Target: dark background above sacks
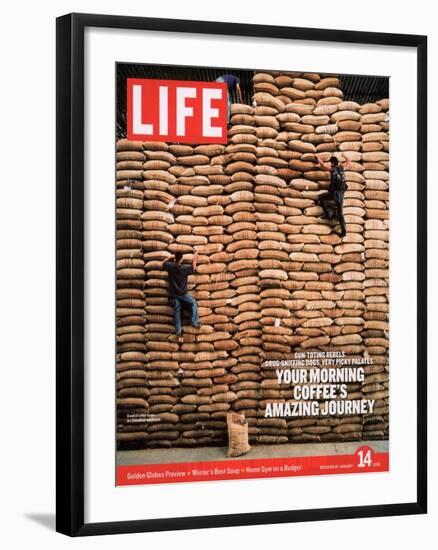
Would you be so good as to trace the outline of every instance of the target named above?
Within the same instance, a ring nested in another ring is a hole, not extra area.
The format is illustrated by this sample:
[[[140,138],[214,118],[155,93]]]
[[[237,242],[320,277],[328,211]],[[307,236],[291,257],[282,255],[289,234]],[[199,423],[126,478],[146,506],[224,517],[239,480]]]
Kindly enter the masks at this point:
[[[230,73],[240,78],[244,103],[252,105],[253,87],[252,78],[256,72],[264,72],[260,70],[254,71],[229,68],[210,68],[160,65],[117,63],[117,124],[116,135],[117,139],[126,138],[126,78],[135,78],[163,79],[176,80],[213,81],[221,75]],[[354,101],[361,104],[375,102],[381,99],[389,97],[389,78],[384,76],[354,75],[339,75],[345,101]],[[239,101],[235,93],[231,99],[233,103]]]

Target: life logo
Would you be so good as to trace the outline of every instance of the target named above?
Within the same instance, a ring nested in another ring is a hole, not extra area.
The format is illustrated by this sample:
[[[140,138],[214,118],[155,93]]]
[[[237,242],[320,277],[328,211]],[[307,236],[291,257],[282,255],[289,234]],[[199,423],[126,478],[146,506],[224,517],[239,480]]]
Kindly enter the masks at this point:
[[[220,82],[211,82],[143,79],[127,78],[127,135],[129,140],[150,141],[158,141],[182,143],[227,143],[227,90],[226,83]]]

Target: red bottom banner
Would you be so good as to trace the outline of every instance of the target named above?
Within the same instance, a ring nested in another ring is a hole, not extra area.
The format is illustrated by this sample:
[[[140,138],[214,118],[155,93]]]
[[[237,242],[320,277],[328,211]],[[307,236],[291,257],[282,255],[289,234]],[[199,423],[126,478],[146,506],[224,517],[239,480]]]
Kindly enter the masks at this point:
[[[389,453],[375,453],[369,446],[361,446],[352,454],[282,458],[232,459],[218,461],[198,462],[187,462],[164,464],[121,465],[116,468],[116,486],[147,484],[170,483],[263,478],[337,474],[380,472],[389,471]]]

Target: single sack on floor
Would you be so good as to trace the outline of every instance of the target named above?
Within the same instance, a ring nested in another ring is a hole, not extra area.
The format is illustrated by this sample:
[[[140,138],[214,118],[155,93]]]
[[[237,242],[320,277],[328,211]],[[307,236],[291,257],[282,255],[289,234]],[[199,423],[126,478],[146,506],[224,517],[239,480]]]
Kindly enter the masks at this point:
[[[244,416],[236,413],[227,413],[227,421],[229,445],[227,456],[232,457],[236,457],[247,453],[251,448],[248,441],[248,423]]]

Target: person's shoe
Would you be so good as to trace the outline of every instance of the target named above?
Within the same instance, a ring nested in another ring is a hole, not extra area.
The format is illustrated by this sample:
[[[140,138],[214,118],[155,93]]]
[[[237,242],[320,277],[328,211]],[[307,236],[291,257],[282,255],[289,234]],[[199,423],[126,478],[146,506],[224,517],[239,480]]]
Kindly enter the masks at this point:
[[[200,328],[200,323],[196,323],[198,324],[191,324],[192,327],[196,328]]]
[[[329,210],[326,212],[322,211],[324,212],[320,215],[320,218],[330,221],[330,222],[334,220],[334,213],[330,210]]]

